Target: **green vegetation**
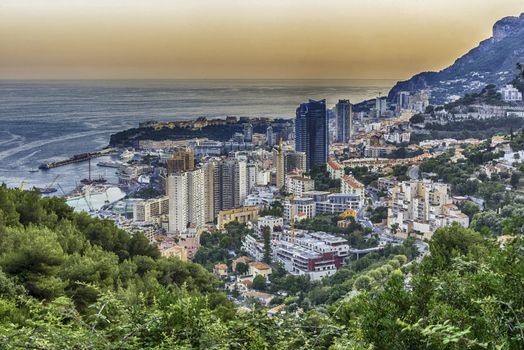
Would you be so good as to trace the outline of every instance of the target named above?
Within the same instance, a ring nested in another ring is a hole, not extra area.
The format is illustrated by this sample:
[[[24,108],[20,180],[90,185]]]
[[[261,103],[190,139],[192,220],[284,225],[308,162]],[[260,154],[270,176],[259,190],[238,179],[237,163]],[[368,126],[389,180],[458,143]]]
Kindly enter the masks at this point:
[[[425,119],[424,115],[420,113],[419,113],[412,116],[409,121],[414,124],[420,124],[424,123]]]
[[[479,120],[474,118],[457,121],[452,121],[445,124],[433,123],[425,123],[425,133],[412,133],[410,143],[416,144],[424,140],[435,140],[448,138],[452,138],[460,140],[470,138],[485,139],[501,133],[508,133],[512,130],[521,129],[524,125],[524,119],[516,116],[509,116],[501,118],[491,118]]]
[[[505,183],[509,185],[510,179],[509,174],[493,174],[489,180],[485,173],[480,173],[478,179],[474,174],[480,170],[480,166],[489,162],[501,156],[501,153],[495,152],[486,148],[486,144],[481,146],[467,149],[464,153],[466,159],[455,162],[450,161],[455,151],[450,151],[438,157],[424,160],[420,166],[420,171],[428,173],[435,173],[437,178],[442,180],[446,183],[451,184],[452,194],[457,195],[471,195],[485,199],[487,208],[495,209],[509,203],[514,200],[514,193],[507,191]]]
[[[130,195],[131,198],[149,199],[158,197],[162,195],[162,193],[153,187],[144,187],[146,188],[142,188],[135,192]]]
[[[321,191],[340,192],[340,185],[341,187],[340,179],[331,179],[325,163],[320,165],[316,165],[309,174],[311,178],[315,180],[315,190]]]
[[[348,175],[350,174],[363,184],[367,186],[378,179],[378,178],[383,175],[381,173],[370,170],[370,168],[364,166],[360,167],[351,167],[353,168],[347,167],[345,169],[345,174]]]
[[[524,285],[524,239],[515,236],[502,245],[492,238],[494,233],[482,228],[483,234],[456,225],[438,230],[429,244],[431,253],[418,263],[413,261],[417,253],[411,238],[398,247],[386,246],[382,254],[369,254],[354,261],[328,278],[313,282],[306,277],[289,275],[279,266],[275,266],[269,284],[256,280],[257,288],[288,292],[286,296],[274,299],[287,305],[287,313],[269,318],[261,308],[248,313],[239,312],[221,293],[216,292],[217,281],[199,265],[164,258],[139,235],[131,237],[108,222],[73,213],[63,200],[52,198],[40,199],[37,193],[1,188],[0,193],[0,343],[4,349],[287,349],[520,349],[524,341],[522,315],[524,311],[524,300],[521,296]],[[501,232],[521,232],[524,225],[521,207],[505,207],[501,211]],[[218,244],[227,249],[236,248],[237,237],[244,235],[244,227],[227,227],[230,241]],[[226,235],[221,233],[219,241],[227,241]]]
[[[244,225],[234,221],[225,225],[225,229],[224,232],[220,231],[214,232],[203,232],[200,238],[200,242],[201,246],[195,255],[193,261],[200,264],[210,271],[212,271],[215,264],[220,263],[227,263],[230,256],[230,252],[236,253],[240,252],[243,238],[248,234],[253,232]]]
[[[259,212],[259,217],[268,216],[283,217],[283,207],[281,202],[279,201],[274,201],[270,206],[270,207],[263,210]]]
[[[506,105],[502,99],[501,95],[497,92],[497,88],[495,84],[490,84],[486,86],[478,93],[465,94],[463,97],[453,102],[449,103],[444,106],[447,111],[452,111],[456,109],[460,109],[461,107],[468,106],[475,104],[500,105]]]
[[[376,224],[380,223],[387,218],[388,209],[385,205],[381,207],[374,208],[368,208],[368,214],[371,222]]]

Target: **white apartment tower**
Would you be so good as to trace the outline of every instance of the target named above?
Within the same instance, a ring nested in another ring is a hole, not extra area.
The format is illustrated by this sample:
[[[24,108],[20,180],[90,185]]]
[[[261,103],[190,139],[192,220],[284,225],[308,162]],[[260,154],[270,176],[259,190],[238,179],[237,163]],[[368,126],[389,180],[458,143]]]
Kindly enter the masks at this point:
[[[197,227],[204,225],[206,218],[206,209],[204,171],[198,168],[194,170],[172,174],[168,175],[166,190],[169,201],[169,232],[176,233],[184,233],[189,225],[193,225]]]

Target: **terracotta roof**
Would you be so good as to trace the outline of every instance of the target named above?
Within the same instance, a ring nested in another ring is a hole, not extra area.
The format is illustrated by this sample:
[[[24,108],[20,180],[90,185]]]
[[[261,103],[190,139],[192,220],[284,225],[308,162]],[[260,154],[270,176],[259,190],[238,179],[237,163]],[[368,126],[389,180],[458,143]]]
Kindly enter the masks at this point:
[[[267,264],[262,262],[252,262],[248,264],[250,265],[248,266],[252,266],[259,270],[268,270],[272,268]]]
[[[354,178],[350,176],[343,176],[342,179],[347,185],[353,188],[363,188],[364,186],[363,184]]]
[[[338,162],[330,160],[326,163],[334,170],[340,170],[344,169],[342,167]]]

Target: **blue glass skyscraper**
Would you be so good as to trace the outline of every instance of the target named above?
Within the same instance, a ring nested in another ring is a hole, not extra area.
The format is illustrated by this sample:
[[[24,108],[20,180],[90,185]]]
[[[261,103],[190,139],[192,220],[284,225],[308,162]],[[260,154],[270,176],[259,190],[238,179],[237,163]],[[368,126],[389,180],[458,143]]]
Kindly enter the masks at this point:
[[[326,99],[318,101],[309,100],[309,102],[300,104],[296,111],[295,132],[295,147],[297,151],[306,153],[306,166],[309,171],[316,165],[327,163],[329,142],[328,131],[328,120],[326,110]]]

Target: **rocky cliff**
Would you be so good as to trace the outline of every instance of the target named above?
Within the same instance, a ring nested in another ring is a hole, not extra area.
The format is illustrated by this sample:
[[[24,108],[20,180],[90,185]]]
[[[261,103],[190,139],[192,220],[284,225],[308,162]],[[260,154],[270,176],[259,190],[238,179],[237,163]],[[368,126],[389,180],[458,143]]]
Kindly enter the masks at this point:
[[[479,45],[458,59],[450,66],[438,72],[426,72],[420,73],[405,81],[398,82],[389,92],[388,100],[393,103],[399,91],[407,91],[414,92],[426,89],[431,91],[431,102],[440,104],[469,92],[477,91],[487,84],[502,85],[512,80],[516,74],[516,62],[524,63],[524,13],[517,17],[507,17],[497,21],[493,27],[493,33],[492,37],[479,43]]]

